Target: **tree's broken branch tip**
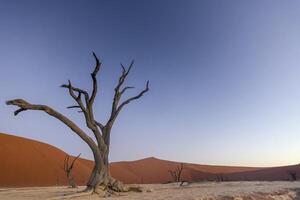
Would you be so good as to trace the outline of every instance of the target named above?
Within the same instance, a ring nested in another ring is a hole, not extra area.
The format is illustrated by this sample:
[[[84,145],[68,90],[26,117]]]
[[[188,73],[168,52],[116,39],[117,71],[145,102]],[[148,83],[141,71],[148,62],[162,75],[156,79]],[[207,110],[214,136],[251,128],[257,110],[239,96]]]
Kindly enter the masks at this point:
[[[129,67],[128,66],[128,70],[127,70],[126,74],[130,74],[129,73],[131,69],[134,64],[134,60],[132,60]]]
[[[28,110],[24,108],[21,108],[19,109],[14,112],[14,116],[17,116],[20,112]]]
[[[27,102],[21,99],[12,99],[14,100],[10,100],[6,101],[6,105],[14,105],[19,106],[17,105],[24,103],[22,104],[26,103],[27,103]]]
[[[94,70],[91,74],[92,77],[95,82],[96,76],[100,68],[101,64],[101,63],[95,53],[94,51],[93,54],[93,55],[95,59],[96,63],[95,69]]]
[[[126,69],[122,63],[120,63],[123,73],[127,72],[126,71]]]
[[[94,51],[93,53],[92,53],[97,63],[99,63],[99,60],[96,54],[95,53]]]

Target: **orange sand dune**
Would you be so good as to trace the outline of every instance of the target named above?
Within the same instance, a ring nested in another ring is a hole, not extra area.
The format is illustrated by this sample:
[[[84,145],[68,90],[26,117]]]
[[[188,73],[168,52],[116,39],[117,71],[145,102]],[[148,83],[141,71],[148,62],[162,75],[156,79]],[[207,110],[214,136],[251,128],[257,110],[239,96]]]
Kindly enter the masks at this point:
[[[168,170],[175,170],[181,163],[170,161],[162,160],[152,157],[140,160],[124,162],[116,162],[111,164],[111,169],[112,175],[121,180],[128,183],[165,183],[171,180]],[[214,180],[216,177],[215,173],[228,173],[239,172],[252,171],[260,168],[240,167],[216,166],[184,163],[184,169],[182,173],[182,179],[187,181],[210,180]]]
[[[0,186],[40,186],[61,185],[67,183],[63,169],[64,160],[66,153],[50,145],[32,140],[10,135],[0,134]],[[84,184],[90,172],[90,165],[87,165],[85,160],[80,160],[74,167],[74,174],[76,174],[76,179],[80,184]]]
[[[298,180],[299,180],[300,172],[300,164],[296,165],[286,166],[281,167],[277,167],[267,168],[255,171],[245,172],[233,173],[225,175],[225,177],[226,175],[228,180],[235,181],[243,180],[248,181],[275,181],[293,180],[290,174],[290,172],[296,173],[297,179]]]
[[[65,185],[67,182],[63,168],[64,160],[66,153],[59,149],[50,145],[40,142],[20,137],[0,133],[0,186],[11,187]],[[224,174],[228,180],[240,180],[247,179],[251,180],[260,179],[264,180],[284,179],[288,179],[287,168],[297,168],[299,173],[300,166],[294,166],[262,169],[258,168],[217,166],[203,165],[185,163],[182,175],[183,179],[189,181],[212,180],[216,180],[216,174]],[[112,176],[126,183],[164,183],[172,181],[168,170],[174,170],[179,163],[170,161],[162,160],[151,157],[142,160],[111,163],[110,168]],[[75,164],[73,172],[77,184],[84,185],[89,177],[93,165],[93,161],[83,159],[79,159]]]

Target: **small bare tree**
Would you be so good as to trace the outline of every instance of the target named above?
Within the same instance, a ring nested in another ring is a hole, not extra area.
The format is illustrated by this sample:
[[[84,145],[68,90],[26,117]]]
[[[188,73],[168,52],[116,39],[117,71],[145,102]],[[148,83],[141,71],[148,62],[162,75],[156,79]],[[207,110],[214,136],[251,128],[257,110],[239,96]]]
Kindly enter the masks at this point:
[[[297,175],[296,171],[287,171],[287,173],[290,177],[291,181],[296,181],[297,179]]]
[[[72,173],[73,168],[74,164],[78,158],[79,158],[81,154],[80,154],[71,161],[71,164],[69,163],[70,157],[67,153],[64,160],[64,171],[65,171],[69,186],[73,188],[76,188],[77,186]]]
[[[149,81],[147,81],[145,88],[135,96],[128,98],[121,102],[121,99],[124,93],[130,89],[135,88],[130,86],[124,86],[125,81],[132,68],[134,63],[133,60],[127,69],[121,64],[122,72],[118,80],[117,85],[114,90],[114,94],[110,116],[106,123],[101,123],[95,119],[94,110],[93,108],[95,99],[98,91],[98,86],[97,75],[101,67],[101,63],[95,54],[93,53],[96,63],[95,67],[91,75],[93,86],[91,94],[86,91],[86,90],[73,86],[69,80],[67,84],[60,85],[62,88],[66,88],[68,92],[76,104],[66,108],[77,108],[84,116],[86,125],[93,134],[93,139],[88,133],[84,131],[70,119],[47,105],[35,104],[30,103],[22,99],[14,99],[6,102],[7,105],[13,105],[19,107],[14,113],[16,115],[24,111],[31,110],[35,110],[42,111],[64,123],[67,126],[85,142],[90,148],[94,157],[94,166],[85,191],[90,191],[98,193],[103,193],[124,192],[131,189],[136,191],[136,188],[131,188],[127,187],[117,180],[111,177],[109,170],[109,161],[108,159],[110,143],[110,136],[113,125],[122,109],[131,102],[140,98],[147,92],[149,91]]]
[[[222,173],[217,173],[216,176],[216,180],[217,182],[221,182],[225,181],[224,176],[224,174]]]
[[[181,180],[181,175],[184,168],[184,164],[182,162],[179,166],[175,166],[177,167],[173,170],[168,170],[169,173],[171,177],[173,182],[180,182]]]

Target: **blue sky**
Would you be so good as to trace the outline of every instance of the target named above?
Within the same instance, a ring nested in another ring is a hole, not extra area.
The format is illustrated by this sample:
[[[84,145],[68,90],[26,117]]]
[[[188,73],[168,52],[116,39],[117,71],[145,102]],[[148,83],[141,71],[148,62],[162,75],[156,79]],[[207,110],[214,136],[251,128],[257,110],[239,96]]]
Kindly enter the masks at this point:
[[[135,0],[120,1],[12,1],[0,1],[0,131],[49,143],[71,154],[81,153],[85,158],[92,158],[92,154],[86,144],[70,130],[58,121],[40,112],[23,112],[18,117],[13,116],[14,108],[5,105],[6,100],[14,98],[23,98],[33,103],[46,104],[67,115],[84,128],[85,124],[81,115],[75,111],[64,109],[73,104],[66,90],[57,87],[69,79],[76,85],[91,90],[90,72],[93,70],[94,62],[91,52],[94,50],[103,63],[99,79],[100,89],[95,105],[95,113],[100,122],[107,120],[111,106],[113,90],[120,72],[120,62],[128,65],[133,58],[136,62],[127,83],[137,87],[129,94],[133,95],[143,88],[146,81],[150,79],[150,91],[142,99],[127,106],[118,118],[112,131],[112,139],[110,161],[131,160],[152,156],[165,159],[188,162],[223,165],[274,166],[300,163],[300,139],[300,5],[299,1],[282,1],[278,0],[250,1],[207,1],[157,1]]]

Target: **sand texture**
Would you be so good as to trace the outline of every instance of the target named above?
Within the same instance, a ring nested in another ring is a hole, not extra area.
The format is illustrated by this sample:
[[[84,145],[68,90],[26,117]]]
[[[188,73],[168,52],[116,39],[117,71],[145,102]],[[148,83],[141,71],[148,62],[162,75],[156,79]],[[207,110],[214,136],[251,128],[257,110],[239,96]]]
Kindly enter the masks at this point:
[[[124,193],[119,196],[113,196],[104,198],[108,200],[161,200],[212,200],[216,199],[229,200],[265,200],[263,199],[270,200],[274,199],[277,200],[284,200],[299,199],[300,182],[285,182],[226,182],[218,183],[214,182],[200,183],[192,183],[187,186],[181,187],[176,183],[168,184],[148,184],[142,185],[145,191],[141,193],[136,193],[132,192],[128,193]],[[47,187],[25,188],[4,188],[0,189],[0,200],[40,200],[61,197],[60,199],[64,199],[64,195],[69,195],[83,189],[83,187],[76,189],[68,188],[64,186],[58,187]],[[70,198],[68,199],[88,200],[105,199],[95,195],[89,195],[76,198]]]

